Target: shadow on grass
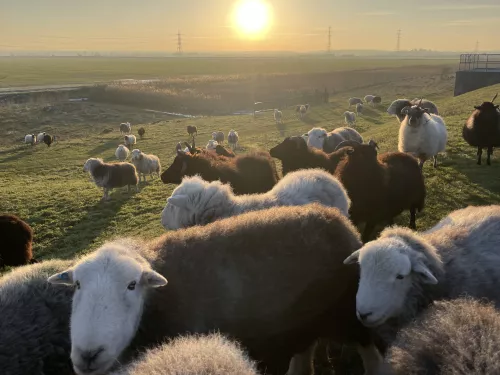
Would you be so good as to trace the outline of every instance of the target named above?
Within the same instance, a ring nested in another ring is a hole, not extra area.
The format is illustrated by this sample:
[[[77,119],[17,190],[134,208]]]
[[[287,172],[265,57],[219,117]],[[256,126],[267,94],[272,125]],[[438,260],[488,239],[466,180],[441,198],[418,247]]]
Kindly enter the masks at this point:
[[[285,123],[276,123],[276,129],[278,130],[281,137],[285,137],[286,135],[286,133],[287,127]]]
[[[0,156],[9,154],[14,153],[14,154],[3,159],[0,159],[0,163],[5,163],[15,161],[21,159],[34,153],[35,149],[31,146],[26,146],[30,148],[28,148],[23,150],[22,148],[17,148],[0,151]]]
[[[116,149],[120,144],[124,144],[124,139],[122,138],[115,138],[117,139],[113,139],[107,140],[102,143],[101,143],[89,151],[88,152],[88,156],[93,157],[107,151]]]
[[[306,117],[301,120],[301,121],[309,125],[314,125],[320,122],[319,120],[315,120],[315,119],[308,117]]]

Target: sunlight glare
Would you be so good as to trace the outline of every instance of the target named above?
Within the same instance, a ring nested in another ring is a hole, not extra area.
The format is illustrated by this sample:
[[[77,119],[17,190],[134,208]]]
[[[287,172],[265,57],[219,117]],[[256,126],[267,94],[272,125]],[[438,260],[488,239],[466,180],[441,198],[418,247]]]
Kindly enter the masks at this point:
[[[236,4],[233,18],[235,26],[240,33],[249,38],[258,38],[263,36],[267,32],[270,27],[271,21],[271,10],[269,5],[262,0],[242,0]]]

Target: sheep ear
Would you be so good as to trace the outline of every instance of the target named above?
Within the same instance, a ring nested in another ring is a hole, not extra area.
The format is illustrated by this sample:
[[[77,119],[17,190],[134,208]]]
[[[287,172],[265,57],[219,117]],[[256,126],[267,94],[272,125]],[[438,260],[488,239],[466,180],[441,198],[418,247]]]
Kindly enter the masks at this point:
[[[141,282],[145,285],[152,288],[155,288],[167,285],[168,282],[167,279],[158,273],[152,270],[146,270],[148,271],[143,271],[141,277]]]
[[[403,114],[407,115],[409,112],[410,107],[408,106],[404,107],[401,111],[401,114]]]
[[[72,269],[68,269],[68,270],[55,274],[51,276],[47,279],[48,283],[52,284],[67,285],[72,285],[74,284],[73,277],[73,271]]]
[[[436,284],[439,282],[438,281],[432,273],[423,263],[419,262],[416,263],[416,264],[412,266],[412,271],[421,275],[423,279],[423,282],[429,284]]]
[[[354,252],[342,262],[345,264],[352,264],[357,262],[359,257],[360,250],[357,250]]]
[[[172,196],[167,199],[167,203],[179,208],[187,209],[188,204],[188,196],[186,195],[175,195],[177,196]]]

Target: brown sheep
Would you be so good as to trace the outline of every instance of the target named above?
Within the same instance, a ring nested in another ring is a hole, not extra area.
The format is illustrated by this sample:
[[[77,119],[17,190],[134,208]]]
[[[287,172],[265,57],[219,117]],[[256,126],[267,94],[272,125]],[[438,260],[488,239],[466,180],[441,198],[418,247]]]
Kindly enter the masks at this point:
[[[138,135],[139,135],[142,140],[145,133],[145,129],[142,127],[138,129]]]
[[[2,241],[0,248],[0,267],[9,266],[20,266],[37,262],[33,259],[32,250],[33,232],[31,226],[16,216],[7,214],[5,215],[0,215],[0,230]]]

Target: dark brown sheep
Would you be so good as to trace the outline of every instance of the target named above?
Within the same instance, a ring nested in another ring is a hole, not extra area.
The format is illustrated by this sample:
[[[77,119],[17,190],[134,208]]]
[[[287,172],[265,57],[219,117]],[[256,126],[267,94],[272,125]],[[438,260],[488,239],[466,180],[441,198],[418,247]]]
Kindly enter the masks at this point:
[[[0,267],[9,266],[20,266],[37,262],[33,259],[32,252],[33,231],[30,226],[25,222],[16,216],[7,214],[3,215],[0,215],[0,230],[2,241],[1,239],[0,252]]]
[[[189,136],[194,137],[196,134],[197,136],[197,127],[195,126],[188,125],[187,128],[187,132]]]
[[[145,133],[145,129],[142,127],[138,129],[138,135],[139,135],[142,140]]]
[[[44,136],[43,141],[49,148],[54,141],[55,139],[55,136],[53,136],[47,134],[45,135]]]
[[[198,174],[206,181],[214,181],[219,180],[232,186],[235,194],[244,194],[263,193],[271,190],[278,180],[275,163],[267,152],[257,152],[230,158],[218,155],[214,152],[201,152],[196,154],[186,153],[182,151],[177,151],[177,155],[169,168],[162,173],[161,178],[164,183],[180,184],[184,176],[192,176]]]

